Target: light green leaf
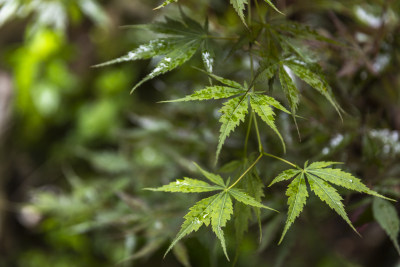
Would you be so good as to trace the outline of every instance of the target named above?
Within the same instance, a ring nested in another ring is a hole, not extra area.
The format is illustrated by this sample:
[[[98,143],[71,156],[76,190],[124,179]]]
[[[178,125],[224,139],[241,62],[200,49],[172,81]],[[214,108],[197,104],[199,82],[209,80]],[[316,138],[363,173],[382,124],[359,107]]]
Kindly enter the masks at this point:
[[[328,167],[328,166],[338,164],[344,164],[341,162],[332,162],[328,161],[328,162],[321,161],[319,162],[315,162],[311,163],[308,167],[305,168],[306,170],[317,169]]]
[[[197,231],[204,223],[207,227],[210,223],[211,219],[210,214],[211,214],[216,203],[221,196],[221,194],[217,194],[210,197],[203,199],[198,202],[192,207],[191,207],[189,212],[184,216],[185,220],[181,227],[181,229],[175,238],[172,242],[164,255],[164,258],[168,252],[172,249],[177,242],[187,235],[194,231]]]
[[[251,106],[255,113],[259,115],[262,120],[276,133],[281,141],[284,151],[286,151],[285,143],[274,122],[275,118],[274,119],[275,114],[272,109],[270,105],[275,106],[279,106],[275,103],[277,103],[280,105],[276,100],[271,97],[270,97],[263,95],[256,95],[252,94],[250,97],[250,102]],[[284,110],[284,106],[279,109]]]
[[[180,99],[165,101],[161,101],[164,102],[176,102],[202,100],[219,99],[223,98],[227,98],[241,93],[245,93],[245,91],[230,87],[222,86],[209,86],[205,88],[197,91],[192,94]]]
[[[224,192],[219,194],[222,196],[218,198],[213,206],[211,217],[211,225],[213,230],[220,241],[225,255],[229,262],[229,258],[227,253],[225,241],[224,234],[222,227],[225,227],[227,222],[231,217],[233,213],[233,209],[232,202],[228,193]]]
[[[195,163],[194,163],[195,165],[200,171],[204,176],[212,182],[223,187],[225,187],[225,184],[221,176],[208,172],[203,169],[198,165]]]
[[[101,67],[122,62],[138,60],[143,59],[147,59],[151,58],[155,56],[164,55],[169,52],[170,52],[173,47],[175,42],[174,42],[169,38],[159,39],[151,40],[149,43],[140,45],[139,47],[131,51],[126,55],[122,57],[109,61],[93,66],[96,67]]]
[[[279,77],[281,85],[282,88],[285,94],[290,106],[291,110],[294,116],[296,113],[297,108],[299,101],[299,92],[294,83],[292,79],[285,68],[285,66],[281,64],[279,67]]]
[[[243,97],[238,97],[231,99],[224,103],[222,108],[218,111],[222,114],[219,121],[222,123],[220,131],[219,141],[216,154],[216,160],[217,162],[222,146],[229,135],[240,123],[244,121],[245,117],[248,112],[248,106],[247,99],[243,99]]]
[[[180,47],[178,47],[171,52],[165,55],[165,57],[159,62],[154,70],[133,87],[131,93],[141,85],[145,82],[157,76],[165,73],[172,70],[181,65],[190,59],[194,54],[200,46],[200,42],[194,39],[189,41]]]
[[[311,173],[319,178],[331,183],[359,192],[365,193],[385,199],[392,200],[392,199],[386,197],[370,189],[361,182],[361,180],[355,177],[349,173],[347,173],[339,169],[326,168],[310,169],[307,168],[307,173]]]
[[[301,175],[296,178],[289,184],[286,194],[289,198],[288,199],[289,210],[288,211],[288,215],[282,235],[280,239],[279,244],[281,243],[284,237],[288,230],[295,220],[299,215],[303,209],[307,199],[308,195],[307,188],[303,172]]]
[[[203,181],[195,179],[193,179],[185,177],[183,180],[176,180],[176,181],[158,188],[147,188],[146,190],[156,191],[171,192],[193,193],[202,192],[208,192],[212,191],[221,190],[223,189],[223,187],[211,185]]]
[[[230,189],[229,189],[228,193],[238,201],[250,206],[267,209],[272,210],[278,212],[278,211],[262,204],[258,201],[257,201],[252,197],[242,190],[233,188],[232,188]]]
[[[311,66],[307,66],[307,64],[303,62],[293,60],[285,61],[285,65],[289,67],[298,77],[315,89],[319,92],[331,103],[341,117],[341,108],[336,101],[333,96],[332,91],[329,85],[326,81],[322,74],[313,72],[311,69]]]
[[[389,202],[383,199],[375,198],[372,205],[374,218],[380,225],[391,239],[397,251],[400,256],[400,249],[398,239],[400,228],[400,221],[395,207]]]
[[[342,198],[337,192],[334,188],[325,181],[321,180],[316,177],[312,175],[307,174],[308,181],[310,185],[311,189],[320,199],[326,203],[343,218],[356,233],[359,234],[352,224],[347,215],[344,209],[342,202],[341,203]]]
[[[278,9],[276,7],[270,0],[263,0],[276,11],[281,14],[284,15],[284,13],[283,13]]]
[[[286,170],[281,173],[276,177],[273,180],[269,185],[269,187],[276,183],[287,180],[291,179],[299,174],[302,171],[294,169],[289,169],[287,170]]]
[[[245,5],[249,4],[247,0],[230,0],[230,2],[233,6],[235,10],[244,24],[246,25],[245,19],[244,16]]]
[[[154,10],[159,9],[166,6],[167,5],[171,3],[178,2],[178,0],[165,0],[162,4],[155,8],[154,9]]]

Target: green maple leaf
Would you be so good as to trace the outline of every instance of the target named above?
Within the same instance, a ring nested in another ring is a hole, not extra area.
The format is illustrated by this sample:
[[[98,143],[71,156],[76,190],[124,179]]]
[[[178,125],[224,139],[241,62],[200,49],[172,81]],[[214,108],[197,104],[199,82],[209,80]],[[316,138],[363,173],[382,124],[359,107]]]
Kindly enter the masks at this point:
[[[202,199],[196,203],[184,217],[184,221],[179,232],[171,243],[165,254],[166,255],[176,244],[180,240],[191,233],[196,231],[203,225],[207,226],[211,225],[212,230],[220,241],[225,255],[229,261],[223,229],[231,218],[233,213],[233,208],[232,197],[240,203],[248,206],[267,209],[276,211],[269,207],[264,205],[242,190],[228,187],[223,181],[222,177],[216,174],[208,172],[196,165],[202,174],[215,185],[211,185],[205,182],[196,179],[186,178],[171,183],[158,188],[149,188],[148,190],[156,191],[189,193],[200,192],[221,191],[207,198]]]
[[[269,186],[282,181],[293,179],[293,180],[289,185],[286,194],[288,197],[288,204],[289,206],[288,215],[283,233],[279,242],[281,243],[290,226],[294,223],[295,219],[299,216],[305,205],[308,194],[306,183],[306,178],[312,191],[324,202],[344,219],[354,231],[358,234],[348,217],[344,209],[342,198],[331,185],[332,184],[338,185],[355,191],[364,193],[386,199],[392,200],[370,189],[363,184],[361,180],[348,173],[338,169],[326,168],[329,166],[338,163],[336,162],[315,162],[307,166],[307,161],[303,169],[290,169],[285,171],[280,174],[271,182]]]
[[[158,22],[146,25],[141,25],[127,26],[133,28],[144,28],[158,34],[167,35],[170,37],[152,40],[149,43],[141,45],[124,56],[95,66],[100,67],[121,62],[152,58],[160,55],[162,58],[151,72],[135,85],[131,91],[131,93],[145,82],[155,77],[170,71],[180,66],[192,58],[198,49],[203,46],[202,57],[208,71],[212,71],[213,61],[214,63],[213,53],[207,43],[208,28],[202,26],[197,22],[188,17],[181,11],[182,21],[175,20],[167,17],[164,22]]]

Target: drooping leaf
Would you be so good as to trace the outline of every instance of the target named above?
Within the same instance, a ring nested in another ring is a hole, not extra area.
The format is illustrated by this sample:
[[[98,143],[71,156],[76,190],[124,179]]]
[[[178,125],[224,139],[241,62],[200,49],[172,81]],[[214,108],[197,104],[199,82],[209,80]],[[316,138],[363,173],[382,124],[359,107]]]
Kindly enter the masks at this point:
[[[261,202],[262,198],[263,196],[264,198],[264,191],[263,193],[264,184],[259,176],[256,168],[252,168],[244,178],[243,182],[245,191],[258,202]],[[261,211],[259,207],[254,207],[253,205],[253,210],[257,220],[259,228],[260,234],[260,241],[262,237],[262,235]]]
[[[275,124],[275,117],[274,119],[275,114],[272,109],[271,106],[278,108],[283,111],[290,113],[278,102],[274,99],[265,95],[258,95],[252,94],[250,97],[250,103],[252,108],[256,114],[260,116],[260,117],[278,136],[281,141],[284,151],[286,150],[285,144],[283,139]]]
[[[400,221],[395,207],[389,202],[383,199],[375,198],[372,205],[374,218],[391,239],[397,251],[400,256],[400,249],[398,241],[398,238],[400,230]]]
[[[220,110],[221,116],[219,121],[222,123],[220,131],[219,141],[216,154],[216,161],[218,159],[222,146],[229,135],[240,123],[244,121],[245,117],[248,112],[248,108],[247,99],[243,99],[242,97],[236,97],[224,103],[223,107]]]
[[[331,88],[322,75],[322,74],[317,71],[318,67],[316,66],[307,65],[307,63],[296,60],[288,60],[283,63],[292,70],[294,74],[315,89],[325,97],[332,105],[336,110],[340,116],[342,110],[334,98]]]
[[[222,177],[218,175],[208,172],[201,168],[200,166],[195,163],[194,163],[195,165],[200,171],[204,176],[212,182],[220,186],[225,187],[225,183],[223,181]]]
[[[305,206],[308,195],[304,174],[303,173],[299,176],[297,176],[289,185],[286,194],[288,197],[288,203],[289,207],[288,211],[288,215],[282,235],[280,239],[279,244],[281,243],[288,230],[295,220],[299,215]]]
[[[318,32],[307,25],[300,23],[299,23],[292,21],[284,21],[284,22],[280,24],[275,26],[275,29],[284,33],[289,33],[295,37],[295,38],[299,38],[311,40],[316,40],[332,44],[339,45],[343,45],[338,42],[332,39],[326,37],[318,33]]]
[[[217,199],[213,208],[211,216],[211,225],[213,230],[220,241],[225,255],[229,262],[229,258],[227,253],[225,241],[224,234],[222,227],[225,227],[227,222],[231,217],[233,213],[233,209],[232,202],[228,193],[227,192],[223,192],[219,194],[222,196]]]
[[[167,5],[171,3],[178,2],[178,0],[165,0],[162,4],[155,8],[154,9],[154,10],[159,9],[166,6]]]
[[[173,252],[178,261],[185,267],[191,267],[188,250],[187,250],[186,246],[183,245],[182,242],[177,242],[179,243],[176,243],[172,250],[173,250]]]
[[[174,102],[191,101],[200,100],[198,101],[205,100],[216,99],[227,98],[238,94],[245,93],[245,91],[230,87],[222,86],[209,86],[205,88],[197,91],[192,94],[180,99],[165,101],[161,101],[164,102]]]
[[[264,0],[266,3],[276,11],[281,14],[284,15],[279,9],[277,9],[275,5],[269,0]]]
[[[252,216],[250,207],[240,202],[236,202],[235,205],[235,211],[234,215],[235,221],[234,220],[236,238],[237,246],[240,244],[243,238],[244,234],[248,229],[249,225],[249,220],[250,220]]]
[[[325,181],[319,179],[312,175],[307,175],[307,178],[310,185],[311,190],[323,201],[343,218],[356,233],[358,234],[357,230],[355,229],[347,215],[344,209],[342,202],[341,203],[342,198],[337,192],[334,188]]]
[[[184,216],[185,220],[181,227],[181,229],[170,245],[163,257],[172,249],[177,242],[187,235],[194,231],[197,231],[204,223],[207,227],[210,223],[211,219],[210,214],[211,214],[216,202],[221,196],[219,193],[210,197],[201,200],[191,207],[189,212]]]
[[[223,190],[223,188],[224,187],[211,185],[203,181],[195,179],[193,179],[185,177],[183,180],[176,180],[176,181],[158,188],[147,188],[147,190],[155,191],[172,192],[193,193],[203,192],[207,192],[219,190]]]
[[[264,205],[257,201],[252,197],[250,196],[245,192],[239,189],[232,188],[227,192],[238,201],[250,206],[267,209],[272,210],[277,212],[276,210]]]
[[[290,106],[293,116],[296,114],[297,107],[299,102],[299,92],[289,74],[288,74],[285,66],[281,64],[279,67],[279,77],[281,86],[285,94]]]

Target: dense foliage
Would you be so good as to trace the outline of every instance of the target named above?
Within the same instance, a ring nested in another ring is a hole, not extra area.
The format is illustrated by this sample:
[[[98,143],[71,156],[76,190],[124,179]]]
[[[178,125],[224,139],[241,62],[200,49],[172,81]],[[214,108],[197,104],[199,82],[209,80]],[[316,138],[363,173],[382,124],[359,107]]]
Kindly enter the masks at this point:
[[[395,199],[399,198],[400,108],[399,50],[400,4],[395,1],[256,1],[239,0],[223,1],[117,1],[110,3],[90,0],[72,1],[3,1],[0,5],[1,45],[0,85],[4,83],[0,108],[7,116],[0,117],[2,140],[1,228],[4,256],[0,263],[6,266],[44,266],[177,265],[176,261],[185,266],[327,266],[394,266],[400,253],[398,238],[400,224]],[[117,30],[118,25],[129,25]]]

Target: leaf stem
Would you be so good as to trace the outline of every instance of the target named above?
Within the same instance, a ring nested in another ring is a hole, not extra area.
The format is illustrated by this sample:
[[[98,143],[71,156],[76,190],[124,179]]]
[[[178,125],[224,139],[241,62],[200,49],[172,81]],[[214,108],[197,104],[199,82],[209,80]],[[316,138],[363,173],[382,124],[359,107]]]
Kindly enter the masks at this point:
[[[259,152],[262,153],[263,153],[263,147],[261,141],[260,134],[258,126],[257,119],[254,112],[252,112],[253,117],[257,136],[258,144]]]
[[[250,119],[249,121],[247,130],[245,139],[244,150],[244,157],[246,157],[247,153],[248,142],[250,134],[252,124],[253,120],[253,110],[251,110]]]
[[[274,155],[264,152],[263,151],[263,155],[277,159],[286,163],[298,169],[299,169],[303,170],[300,167],[284,159]]]
[[[262,152],[255,161],[245,170],[242,174],[232,185],[227,188],[227,190],[231,189],[233,187],[248,173],[257,163],[263,156]]]

